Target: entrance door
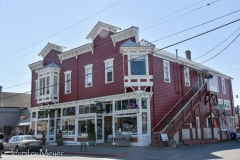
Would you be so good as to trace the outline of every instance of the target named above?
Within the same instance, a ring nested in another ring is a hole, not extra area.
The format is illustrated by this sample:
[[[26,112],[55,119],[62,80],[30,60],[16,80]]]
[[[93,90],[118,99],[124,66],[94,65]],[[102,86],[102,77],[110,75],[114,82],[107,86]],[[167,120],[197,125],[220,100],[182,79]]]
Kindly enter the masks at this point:
[[[104,121],[103,123],[104,119],[101,117],[103,116],[97,118],[97,143],[103,143],[104,141],[104,131],[103,133],[104,130],[104,126],[103,125]]]
[[[110,135],[111,134],[112,136],[112,116],[106,116],[104,119],[105,123],[104,124],[104,130],[105,134],[104,141],[107,142],[108,142],[107,139],[108,135]]]

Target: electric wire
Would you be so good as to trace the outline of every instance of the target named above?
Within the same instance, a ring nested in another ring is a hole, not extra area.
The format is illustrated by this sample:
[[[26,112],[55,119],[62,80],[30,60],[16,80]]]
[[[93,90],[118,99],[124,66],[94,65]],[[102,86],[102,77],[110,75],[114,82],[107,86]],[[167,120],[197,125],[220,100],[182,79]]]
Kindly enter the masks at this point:
[[[135,57],[134,59],[139,58],[150,54],[154,55],[153,54],[159,51],[176,45],[190,40],[206,34],[214,31],[227,26],[229,25],[237,22],[240,21],[240,19],[236,19],[238,20],[235,20],[226,24],[220,26],[215,28],[199,34],[183,40],[167,46],[160,49],[158,49],[150,53],[148,53],[138,57]],[[86,77],[86,76],[95,74],[102,71],[105,71],[106,69],[121,65],[128,62],[132,60],[132,59],[128,59],[130,60],[124,61],[122,62],[114,65],[110,67],[108,67],[101,69],[98,70],[88,74],[79,76],[70,80],[63,81],[55,84],[54,85],[50,85],[46,87],[43,87],[36,90],[24,92],[25,93],[21,93],[6,97],[2,98],[0,98],[1,99],[9,98],[12,97],[24,94],[29,93],[34,91],[35,92],[38,90],[39,90],[49,87],[57,85],[70,81],[77,80],[77,79]],[[231,42],[231,43],[235,41],[236,39],[240,34]],[[228,47],[230,45],[229,43]]]

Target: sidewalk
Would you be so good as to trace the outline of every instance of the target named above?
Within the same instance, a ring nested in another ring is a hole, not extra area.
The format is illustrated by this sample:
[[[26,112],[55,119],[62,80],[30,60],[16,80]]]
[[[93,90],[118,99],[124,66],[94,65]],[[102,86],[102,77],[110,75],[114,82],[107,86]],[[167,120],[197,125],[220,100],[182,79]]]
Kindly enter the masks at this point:
[[[99,146],[87,146],[87,152],[80,152],[80,145],[65,145],[61,146],[51,145],[44,145],[43,152],[47,151],[50,152],[64,152],[63,155],[69,154],[72,155],[86,156],[99,157],[104,157],[126,159],[185,159],[207,159],[226,158],[228,155],[227,159],[232,159],[231,157],[235,155],[234,159],[240,159],[240,152],[235,152],[239,150],[240,141],[236,142],[222,142],[211,144],[189,145],[185,145],[178,148],[174,148],[168,147],[163,149],[161,148],[153,147],[149,146],[145,147],[133,147]]]

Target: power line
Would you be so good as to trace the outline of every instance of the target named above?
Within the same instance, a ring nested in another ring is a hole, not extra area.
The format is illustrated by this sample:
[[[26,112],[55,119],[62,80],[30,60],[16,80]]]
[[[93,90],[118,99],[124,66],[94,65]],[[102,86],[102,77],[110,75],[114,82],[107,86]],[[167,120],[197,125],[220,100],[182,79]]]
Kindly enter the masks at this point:
[[[212,49],[206,53],[202,55],[195,59],[194,60],[194,61],[206,55],[215,49],[222,44],[227,40],[239,30],[240,28],[239,28],[235,31],[223,41]]]
[[[235,40],[239,37],[240,33],[235,37],[235,39],[228,44],[225,48],[215,55],[209,59],[202,62],[200,63],[204,63],[209,61],[214,58],[220,54],[230,46]]]
[[[18,52],[26,49],[41,42],[43,42],[43,41],[48,39],[54,36],[67,30],[87,20],[90,18],[91,18],[96,15],[97,15],[102,12],[108,9],[121,2],[122,1],[124,0],[118,0],[118,1],[114,3],[99,11],[91,15],[76,23],[64,29],[59,31],[52,35],[45,38],[30,45],[18,50],[2,56],[0,58],[6,57],[7,56]]]
[[[214,21],[225,17],[240,11],[240,10],[236,10],[238,11],[235,11],[220,17],[214,19],[203,23],[190,28],[184,30],[173,34],[160,39],[155,40],[150,43],[152,43],[165,39],[178,34],[185,32],[189,30],[203,25]],[[91,63],[95,63],[99,61],[104,60],[104,59],[113,57],[117,55],[118,55],[118,53],[98,60],[96,61],[91,62]],[[110,43],[107,43],[105,44],[97,47],[94,49],[102,47]],[[72,69],[76,69],[83,66],[79,66]],[[9,87],[7,88],[11,88],[13,87]],[[2,90],[8,89],[6,88]],[[108,40],[107,38],[105,41]],[[18,85],[17,85],[15,86],[20,86]],[[55,60],[57,60],[56,58]]]
[[[166,37],[162,38],[163,39],[170,37],[174,35],[177,35],[178,34],[189,30],[200,26],[211,22],[216,20],[230,15],[240,11],[240,10],[236,10],[238,11],[233,12],[218,18],[212,20],[201,24],[190,28],[177,33],[171,35]],[[20,57],[18,57],[14,59],[10,60],[0,63],[0,64],[9,62],[10,61],[15,60],[22,57],[21,55]],[[96,44],[101,43],[108,40],[107,38],[106,40],[102,40],[102,41],[96,43]],[[35,52],[33,52],[23,55],[24,56],[34,53]],[[202,7],[198,8],[198,9],[202,8],[206,6],[207,6],[209,5],[205,5]],[[154,26],[148,28],[148,29],[154,27],[158,25],[154,25]],[[160,24],[162,24],[166,22],[168,21],[166,21],[164,22]],[[145,1],[145,0],[141,2],[139,3],[141,3]],[[215,1],[213,2],[211,3],[213,3],[217,2]],[[172,19],[168,20],[169,21],[174,19]],[[138,32],[144,31],[142,30]],[[130,9],[129,7],[127,10]],[[132,5],[131,9],[133,7]],[[173,18],[176,19],[176,18],[177,17]],[[199,3],[202,1],[198,2]],[[68,37],[69,38],[72,36]],[[209,4],[211,4],[210,2]],[[188,8],[187,6],[186,8]],[[125,9],[124,11],[126,11]],[[175,13],[174,11],[173,13]],[[169,15],[171,15],[170,13]],[[108,42],[107,44],[109,44]]]
[[[228,23],[215,28],[202,33],[189,38],[183,40],[167,46],[160,49],[158,49],[151,53],[148,53],[144,55],[137,57],[138,58],[142,57],[147,55],[156,53],[158,51],[171,47],[176,45],[190,40],[198,37],[211,32],[216,30],[227,26],[234,23],[238,22],[240,19],[238,19],[234,21]],[[131,58],[130,60],[124,61],[115,65],[114,65],[110,67],[104,68],[96,71],[89,74],[83,75],[84,76],[79,76],[75,78],[71,79],[70,81],[76,80],[80,78],[82,78],[86,76],[94,74],[99,72],[104,71],[109,68],[110,68],[121,65],[122,64],[126,63],[132,60]],[[29,91],[27,92],[26,92],[14,95],[8,97],[0,98],[3,99],[8,98],[16,96],[23,94],[29,93],[33,91]],[[48,86],[47,87],[51,87],[52,86],[58,85],[66,82],[70,80],[67,80],[66,81],[60,82],[56,84]],[[34,92],[38,90],[40,90],[46,88],[46,87],[41,88],[36,90],[34,90]],[[234,39],[235,42],[235,40],[240,34]],[[136,59],[135,57],[134,59]]]

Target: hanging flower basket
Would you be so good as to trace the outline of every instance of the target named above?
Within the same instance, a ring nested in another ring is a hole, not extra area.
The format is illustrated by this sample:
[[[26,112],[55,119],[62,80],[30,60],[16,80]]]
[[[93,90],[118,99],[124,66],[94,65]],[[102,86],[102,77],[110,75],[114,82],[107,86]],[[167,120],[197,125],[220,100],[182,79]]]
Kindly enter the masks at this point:
[[[137,102],[132,102],[128,104],[126,108],[131,109],[139,109],[139,106],[135,103]]]
[[[75,115],[75,111],[73,110],[69,110],[67,113],[67,115]]]

